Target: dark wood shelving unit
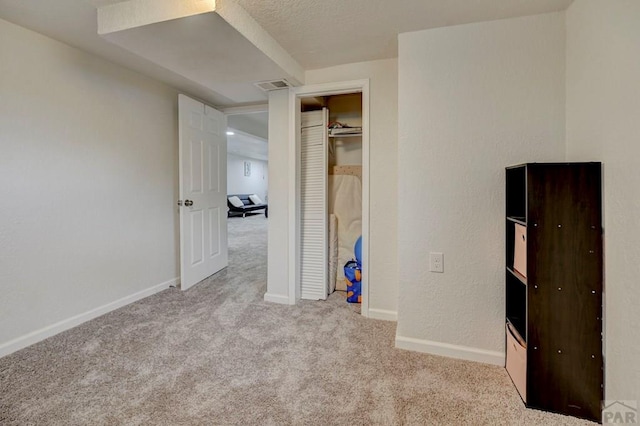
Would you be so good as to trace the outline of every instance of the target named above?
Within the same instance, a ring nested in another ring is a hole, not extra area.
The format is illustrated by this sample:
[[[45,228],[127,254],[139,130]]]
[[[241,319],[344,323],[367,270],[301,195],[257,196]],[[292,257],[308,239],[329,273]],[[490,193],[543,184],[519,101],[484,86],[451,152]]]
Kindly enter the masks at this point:
[[[507,368],[527,407],[545,410],[593,420],[601,421],[601,402],[603,398],[602,309],[603,287],[602,204],[601,163],[529,163],[506,168],[506,298]],[[514,267],[515,225],[526,227],[526,271],[518,272]]]

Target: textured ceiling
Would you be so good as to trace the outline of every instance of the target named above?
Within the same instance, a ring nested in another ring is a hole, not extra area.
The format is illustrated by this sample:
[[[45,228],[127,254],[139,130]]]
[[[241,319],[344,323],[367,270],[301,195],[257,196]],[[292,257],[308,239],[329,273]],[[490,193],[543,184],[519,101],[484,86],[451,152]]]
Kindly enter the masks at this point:
[[[96,6],[97,7],[99,7],[112,4],[119,3],[123,2],[128,0],[84,0]]]
[[[86,0],[86,2],[92,4],[97,7],[100,7],[108,5],[122,2],[127,0]]]
[[[228,145],[228,152],[266,161],[268,161],[268,145],[267,141],[268,135],[268,112],[232,115],[227,117],[228,130],[234,132],[234,135],[227,135]]]
[[[227,126],[265,140],[268,139],[268,112],[240,114],[232,114],[227,116]]]
[[[397,57],[397,34],[405,32],[475,22],[485,21],[565,10],[573,0],[397,0],[393,1],[371,0],[284,0],[273,1],[236,0],[248,13],[306,69],[314,69],[354,62]]]
[[[235,129],[228,128],[236,133],[236,134],[227,136],[227,152],[231,154],[235,154],[264,161],[268,161],[268,143],[264,140],[255,138],[254,136],[241,133]]]

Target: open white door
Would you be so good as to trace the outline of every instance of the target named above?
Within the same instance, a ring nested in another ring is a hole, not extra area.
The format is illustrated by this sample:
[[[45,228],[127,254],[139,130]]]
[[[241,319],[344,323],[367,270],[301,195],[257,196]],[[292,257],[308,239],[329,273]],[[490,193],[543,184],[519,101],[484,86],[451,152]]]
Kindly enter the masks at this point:
[[[184,95],[179,95],[179,157],[180,199],[181,289],[186,290],[202,280],[228,266],[227,228],[226,169],[227,156],[226,121],[224,114]]]
[[[302,113],[301,120],[300,147],[300,284],[301,290],[300,295],[301,299],[318,300],[326,300],[328,293],[328,242],[327,179],[328,169],[327,165],[328,139],[327,129],[328,121],[328,110],[324,108],[321,110]]]

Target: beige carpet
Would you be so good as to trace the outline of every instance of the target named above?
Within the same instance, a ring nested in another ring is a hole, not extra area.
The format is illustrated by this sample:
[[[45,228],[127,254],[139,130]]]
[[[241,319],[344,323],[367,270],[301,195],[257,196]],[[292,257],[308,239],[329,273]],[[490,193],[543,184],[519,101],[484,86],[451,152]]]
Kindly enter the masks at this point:
[[[261,300],[266,288],[266,219],[262,215],[229,219],[231,266],[185,293],[177,289],[168,290],[118,310],[0,360],[0,425],[369,425],[484,424],[488,425],[541,424],[584,424],[581,420],[525,409],[503,368],[394,349],[395,323],[364,319],[336,293],[327,302],[302,302],[295,306],[268,304]]]

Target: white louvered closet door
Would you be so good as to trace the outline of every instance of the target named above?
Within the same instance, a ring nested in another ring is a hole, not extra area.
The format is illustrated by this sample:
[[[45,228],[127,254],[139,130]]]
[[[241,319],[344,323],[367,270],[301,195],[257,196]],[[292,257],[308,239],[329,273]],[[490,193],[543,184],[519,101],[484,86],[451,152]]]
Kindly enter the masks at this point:
[[[321,111],[315,111],[302,113],[302,119],[300,159],[300,212],[301,262],[300,266],[301,280],[301,298],[312,300],[326,299],[328,292],[328,225],[327,202],[327,149],[328,137],[327,132],[328,112],[326,108]]]

